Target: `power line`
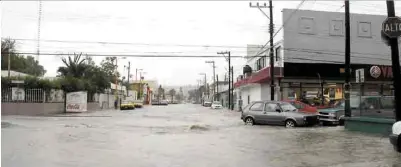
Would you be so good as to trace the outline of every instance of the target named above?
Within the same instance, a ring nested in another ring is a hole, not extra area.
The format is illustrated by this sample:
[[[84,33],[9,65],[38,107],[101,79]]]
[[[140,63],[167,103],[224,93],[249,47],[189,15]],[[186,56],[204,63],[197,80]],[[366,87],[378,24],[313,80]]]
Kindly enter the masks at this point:
[[[93,44],[112,45],[136,45],[155,46],[171,46],[190,47],[214,47],[221,48],[219,47],[230,48],[260,48],[258,47],[253,47],[226,45],[198,45],[180,44],[158,44],[142,43],[138,43],[120,42],[115,42],[97,41],[73,41],[57,40],[53,40],[43,39],[40,41],[44,42],[48,42],[67,43],[86,43]],[[13,40],[22,41],[35,41],[35,39],[27,39],[17,38]]]
[[[283,24],[277,31],[273,36],[273,38],[280,32],[290,19],[295,13],[295,12],[299,10],[299,9],[305,1],[306,0],[303,0],[297,7],[294,11],[292,11],[289,17],[290,18],[287,18]],[[268,49],[271,49],[269,48],[268,48],[264,50],[263,49],[271,42],[270,39],[269,39],[258,52],[256,55],[257,56],[258,56],[264,52]]]
[[[42,2],[43,1],[39,0],[38,18],[37,33],[37,51],[36,60],[39,61],[40,49],[40,41],[41,25],[42,9]]]
[[[224,56],[214,55],[152,55],[132,54],[90,54],[84,54],[89,56],[108,57],[139,57],[158,58],[224,58]],[[54,56],[71,56],[74,54],[66,53],[41,53],[41,55]],[[13,52],[14,54],[29,55],[34,55],[37,53],[29,52]],[[230,57],[239,58],[243,58],[246,56],[232,56]],[[9,54],[6,52],[2,54]]]
[[[141,54],[85,54],[89,56],[108,57],[137,57],[158,58],[223,58],[227,59],[226,58],[223,54],[223,56],[215,55],[165,55],[155,54],[151,55]],[[344,56],[344,52],[336,51],[332,51],[326,52],[322,50],[305,49],[293,48],[284,48],[284,50],[288,51],[297,52],[310,53],[329,56],[333,56],[342,57]],[[390,59],[389,59],[378,57],[358,56],[354,55],[350,57],[353,58],[363,58],[367,60],[371,59],[390,61]],[[70,56],[74,54],[70,53],[41,53],[41,55],[54,56]],[[37,53],[29,52],[12,52],[16,54],[27,55],[34,55]],[[235,58],[246,58],[246,56],[242,55],[233,55],[230,57]],[[262,55],[264,56],[254,56],[254,58],[263,58],[266,56]],[[318,61],[318,59],[305,59],[308,60],[313,60]],[[288,59],[292,59],[295,57],[291,57]],[[384,55],[378,55],[381,56],[386,56]],[[328,60],[327,62],[332,62]],[[9,54],[7,53],[2,53],[5,54]],[[363,54],[365,53],[361,53],[359,54]]]

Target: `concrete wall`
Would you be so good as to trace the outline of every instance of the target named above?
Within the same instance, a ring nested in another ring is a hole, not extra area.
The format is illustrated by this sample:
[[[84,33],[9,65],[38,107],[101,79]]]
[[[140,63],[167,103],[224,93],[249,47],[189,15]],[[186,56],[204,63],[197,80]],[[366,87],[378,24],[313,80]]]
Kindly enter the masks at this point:
[[[261,100],[262,96],[262,92],[261,85],[259,84],[251,84],[253,85],[248,85],[244,87],[242,87],[239,91],[241,92],[241,96],[243,101],[243,106],[245,106],[249,104],[248,101],[248,97],[249,95],[250,103],[253,101],[257,101]]]
[[[1,107],[1,114],[4,115],[45,115],[52,114],[63,113],[64,109],[64,103],[8,103],[2,102]]]
[[[345,32],[345,18],[344,13],[338,12],[330,12],[303,10],[283,9],[283,22],[289,18],[284,29],[284,43],[286,62],[303,63],[327,63],[340,62],[337,64],[342,64],[344,60]],[[382,15],[351,14],[350,18],[351,30],[351,63],[356,64],[366,64],[391,65],[390,50],[388,46],[382,41],[381,36],[382,23],[387,17]]]
[[[4,115],[25,115],[32,116],[43,115],[60,114],[64,112],[64,103],[10,103],[2,102],[1,107],[1,114]],[[100,103],[88,103],[87,106],[88,111],[97,111],[102,110],[102,108],[99,104]],[[103,109],[107,109],[108,108],[103,108]]]

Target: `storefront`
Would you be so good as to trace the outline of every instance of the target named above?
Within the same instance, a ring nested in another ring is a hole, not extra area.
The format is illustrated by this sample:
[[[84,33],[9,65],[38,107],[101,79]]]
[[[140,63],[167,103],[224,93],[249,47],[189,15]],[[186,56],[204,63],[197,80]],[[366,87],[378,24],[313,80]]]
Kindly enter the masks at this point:
[[[271,90],[270,81],[271,77],[270,76],[270,67],[266,67],[234,83],[234,92],[236,93],[236,97],[234,97],[234,100],[237,101],[236,99],[240,100],[240,98],[243,102],[243,106],[245,106],[252,102],[252,101],[269,100],[271,99],[271,95],[270,90]],[[276,88],[274,94],[274,99],[279,99],[281,96],[280,90],[278,86],[280,84],[279,80],[283,77],[284,68],[280,67],[275,67],[274,74],[275,72],[275,82]]]
[[[312,96],[321,97],[321,91],[323,95],[331,100],[336,100],[343,99],[344,71],[343,65],[339,64],[318,64],[296,63],[285,63],[284,74],[284,78],[280,81],[280,85],[282,94],[282,99],[299,99],[304,93],[307,96]],[[351,95],[393,95],[391,78],[392,80],[391,66],[384,66],[353,64],[351,66]],[[356,78],[355,71],[358,69],[364,69],[365,79],[365,83],[356,83]]]

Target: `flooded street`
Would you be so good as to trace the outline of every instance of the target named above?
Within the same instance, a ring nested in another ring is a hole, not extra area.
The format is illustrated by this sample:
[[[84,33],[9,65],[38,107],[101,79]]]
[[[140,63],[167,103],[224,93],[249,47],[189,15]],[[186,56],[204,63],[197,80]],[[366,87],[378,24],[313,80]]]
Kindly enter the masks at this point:
[[[358,167],[385,166],[394,167],[401,163],[401,155],[394,152],[387,136],[371,136],[343,131],[343,127],[320,127],[287,129],[283,127],[271,126],[244,126],[240,118],[240,113],[223,110],[214,110],[191,104],[180,104],[165,106],[151,106],[130,111],[107,111],[81,114],[72,116],[44,117],[2,116],[2,166],[9,167],[21,167],[25,166],[42,167],[99,167],[122,166],[149,167],[246,167],[302,167],[341,166]]]

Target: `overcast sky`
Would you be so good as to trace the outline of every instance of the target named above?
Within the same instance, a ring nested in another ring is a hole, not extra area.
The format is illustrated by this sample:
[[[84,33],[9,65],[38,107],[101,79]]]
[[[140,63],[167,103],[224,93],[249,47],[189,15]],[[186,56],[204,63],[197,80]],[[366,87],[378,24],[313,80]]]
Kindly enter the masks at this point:
[[[197,56],[202,55],[217,56],[216,52],[230,50],[233,56],[246,56],[246,44],[256,44],[263,45],[268,39],[268,20],[258,9],[249,7],[249,1],[223,1],[219,2],[209,1],[162,1],[158,2],[120,1],[116,2],[108,1],[90,1],[86,2],[74,1],[42,1],[42,17],[40,31],[40,53],[70,53],[79,52],[102,55],[108,54],[135,55],[180,55]],[[222,78],[227,68],[227,63],[224,58],[148,58],[129,57],[118,61],[120,72],[127,76],[127,70],[124,70],[124,66],[131,62],[131,73],[135,74],[135,68],[145,69],[145,79],[156,79],[162,85],[173,85],[196,84],[198,79],[203,78],[198,73],[203,72],[207,73],[209,82],[212,78],[212,68],[210,64],[205,64],[205,60],[214,60],[217,66],[216,73]],[[35,53],[37,44],[35,40],[38,35],[38,16],[39,2],[31,1],[2,2],[1,38],[7,37],[26,40],[18,40],[18,48],[19,52]],[[351,12],[356,13],[379,14],[386,15],[386,6],[385,1],[376,2],[364,1],[351,2]],[[343,1],[306,1],[300,9],[344,12]],[[281,9],[286,8],[295,8],[301,1],[274,1],[274,22],[277,30],[283,24]],[[43,55],[38,59],[47,71],[46,76],[55,76],[57,69],[62,63],[59,56]],[[240,58],[235,58],[232,62],[235,67],[235,73],[240,74],[245,61]],[[401,2],[396,2],[397,16],[401,11]],[[105,57],[92,57],[98,64]],[[50,40],[67,41],[76,41],[74,42],[56,42]],[[280,34],[276,40],[281,39]],[[264,9],[267,14],[268,9]]]

